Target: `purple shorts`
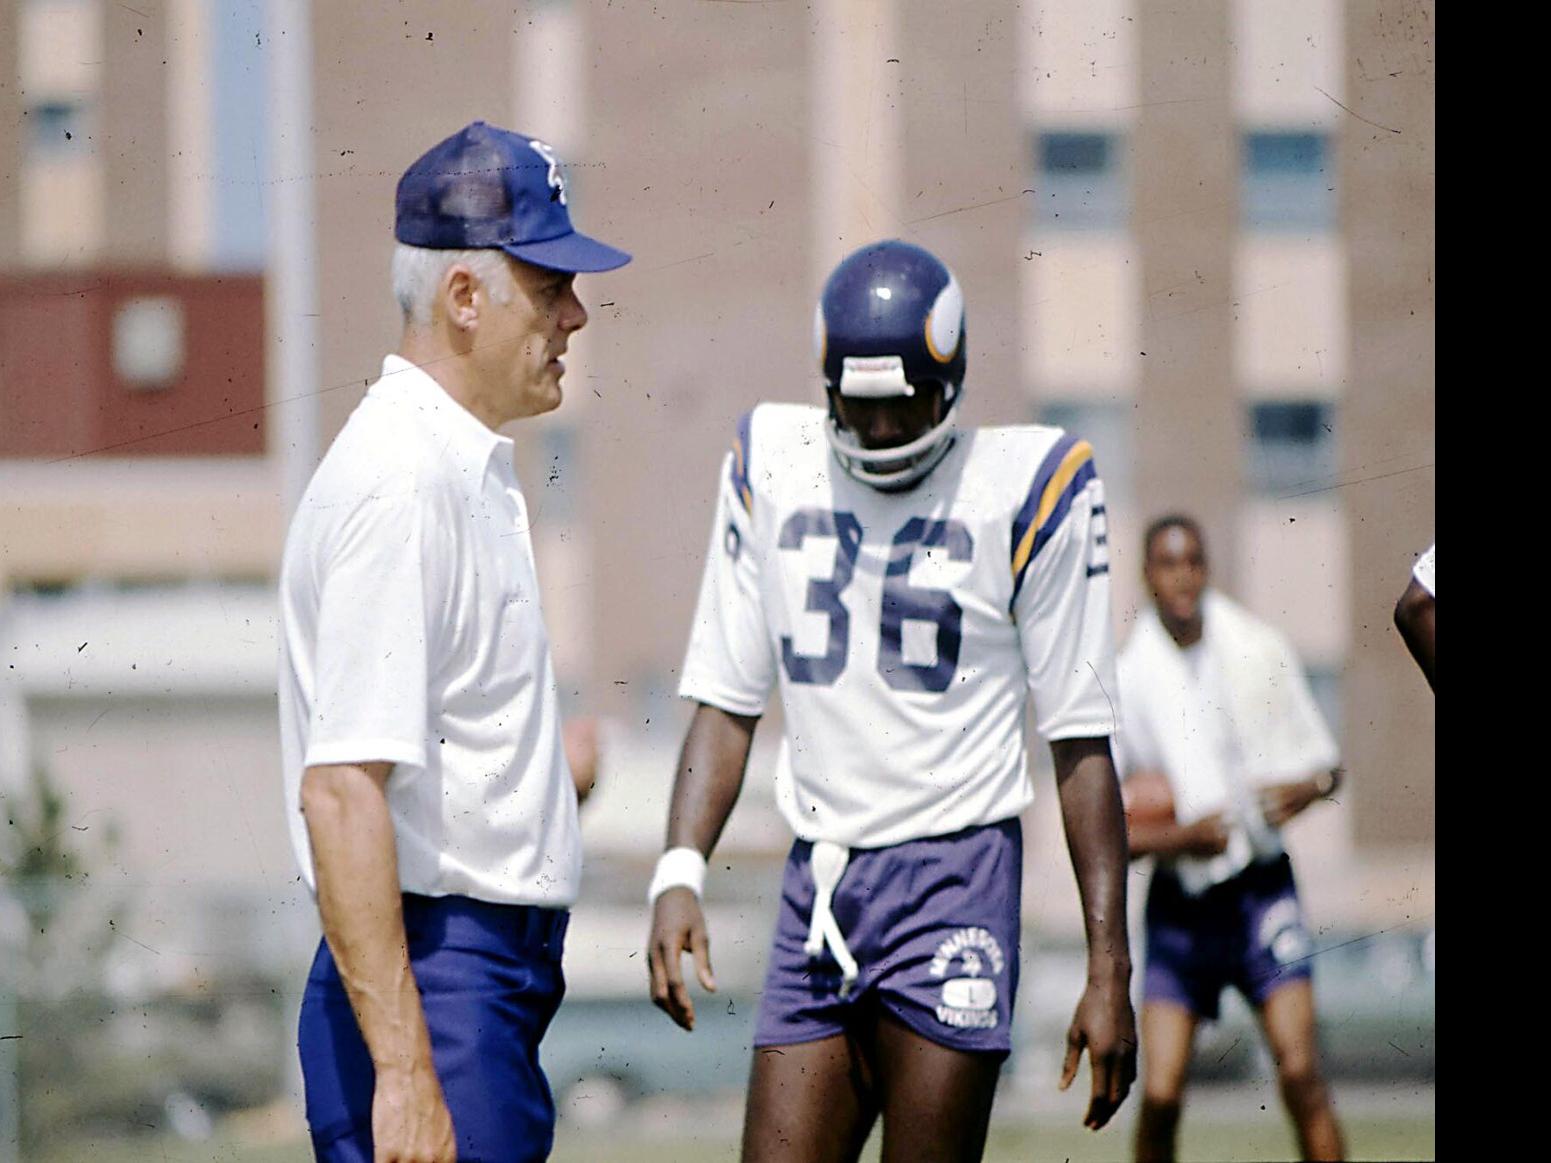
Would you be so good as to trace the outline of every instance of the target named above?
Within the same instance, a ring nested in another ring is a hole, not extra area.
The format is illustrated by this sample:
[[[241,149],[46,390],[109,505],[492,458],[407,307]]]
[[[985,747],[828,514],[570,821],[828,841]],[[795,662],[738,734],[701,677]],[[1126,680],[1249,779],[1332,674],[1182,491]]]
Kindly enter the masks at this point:
[[[812,844],[797,840],[789,854],[783,880],[782,900],[754,1038],[755,1047],[807,1042],[842,1033],[876,1002],[918,1035],[955,1050],[1006,1054],[1011,1047],[1010,1025],[1019,972],[1022,854],[1021,825],[1015,819],[879,849],[853,849],[833,897],[832,912],[861,973],[846,995],[841,997],[842,972],[827,947],[812,959],[804,950],[815,893],[809,860]]]
[[[1172,873],[1161,867],[1153,874],[1146,909],[1147,961],[1143,994],[1144,1001],[1171,1001],[1207,1020],[1217,1020],[1222,989],[1233,985],[1257,1008],[1280,986],[1311,978],[1311,940],[1303,922],[1289,858],[1285,856],[1250,866],[1235,876],[1195,897],[1186,893]]]

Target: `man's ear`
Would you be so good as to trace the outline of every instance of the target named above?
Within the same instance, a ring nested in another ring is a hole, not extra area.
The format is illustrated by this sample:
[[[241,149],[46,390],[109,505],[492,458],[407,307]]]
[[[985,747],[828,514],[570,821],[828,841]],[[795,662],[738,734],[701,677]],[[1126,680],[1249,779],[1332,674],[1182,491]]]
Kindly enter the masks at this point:
[[[449,322],[460,330],[470,330],[478,320],[479,308],[476,296],[477,281],[468,267],[460,263],[454,263],[444,275],[441,286],[443,306]]]

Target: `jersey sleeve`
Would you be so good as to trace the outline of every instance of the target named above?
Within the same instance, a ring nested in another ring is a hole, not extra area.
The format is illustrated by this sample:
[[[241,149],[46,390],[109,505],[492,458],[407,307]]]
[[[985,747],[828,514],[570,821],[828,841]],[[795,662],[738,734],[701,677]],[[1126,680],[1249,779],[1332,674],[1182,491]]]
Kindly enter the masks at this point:
[[[1414,565],[1413,575],[1416,580],[1429,594],[1435,598],[1435,543],[1425,551]]]
[[[1024,504],[1014,521],[1011,564],[1014,578],[1013,615],[1017,623],[1038,732],[1047,739],[1110,736],[1116,731],[1118,687],[1110,608],[1106,513],[1102,483],[1097,476],[1089,444],[1064,435],[1044,458]]]
[[[680,697],[697,700],[736,714],[761,715],[775,681],[775,658],[767,629],[760,588],[760,557],[754,534],[754,500],[748,473],[751,451],[749,415],[739,425],[738,439],[724,460],[720,475],[717,506],[679,688]]]
[[[315,668],[316,683],[304,760],[305,765],[381,761],[424,766],[426,759],[427,700],[433,596],[445,551],[429,544],[432,524],[424,502],[412,488],[392,496],[374,496],[357,507],[338,527],[326,559],[320,566]]]

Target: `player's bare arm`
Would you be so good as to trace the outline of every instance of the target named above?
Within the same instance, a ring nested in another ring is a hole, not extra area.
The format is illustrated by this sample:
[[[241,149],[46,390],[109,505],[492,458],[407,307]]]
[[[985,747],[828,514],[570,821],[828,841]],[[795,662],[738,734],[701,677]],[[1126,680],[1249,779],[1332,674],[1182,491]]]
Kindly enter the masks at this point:
[[[1227,823],[1222,813],[1215,813],[1186,824],[1178,823],[1166,773],[1151,769],[1139,769],[1129,775],[1122,787],[1122,800],[1130,857],[1134,859],[1150,856],[1172,857],[1184,855],[1211,857],[1226,850],[1228,839]]]
[[[666,849],[690,848],[709,858],[739,795],[758,717],[737,715],[703,703],[698,705],[683,744],[671,798]],[[685,1030],[694,1029],[694,1008],[680,968],[684,952],[692,954],[700,984],[709,991],[715,991],[706,925],[698,897],[690,888],[679,886],[664,891],[655,900],[647,953],[652,1001]]]
[[[1409,651],[1426,678],[1430,686],[1435,692],[1435,598],[1414,576],[1397,603],[1394,613],[1394,621]]]
[[[1136,1076],[1137,1034],[1129,993],[1131,966],[1127,931],[1125,883],[1128,849],[1120,792],[1107,738],[1060,739],[1051,743],[1066,836],[1082,902],[1088,950],[1088,981],[1070,1027],[1060,1088],[1066,1089],[1075,1077],[1082,1052],[1087,1049],[1092,1073],[1091,1100],[1083,1123],[1092,1130],[1103,1127],[1125,1099]]]
[[[584,804],[593,791],[597,780],[600,758],[598,721],[591,717],[568,719],[562,729],[563,746],[578,798],[578,804]]]
[[[456,1163],[452,1123],[432,1061],[429,1035],[407,952],[393,829],[384,790],[393,765],[375,762],[308,767],[301,784],[301,799],[313,855],[322,926],[376,1071],[372,1120],[375,1160],[396,1163]]]
[[[1337,767],[1300,779],[1264,787],[1259,794],[1259,801],[1266,820],[1272,827],[1280,827],[1316,803],[1328,798],[1339,788],[1344,776],[1344,769]]]

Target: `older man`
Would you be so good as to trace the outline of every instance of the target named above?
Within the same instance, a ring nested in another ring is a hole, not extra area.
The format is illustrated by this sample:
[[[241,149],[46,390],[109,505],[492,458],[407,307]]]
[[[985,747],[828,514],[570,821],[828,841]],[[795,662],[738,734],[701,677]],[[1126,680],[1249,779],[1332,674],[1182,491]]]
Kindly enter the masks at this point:
[[[513,1161],[545,1158],[553,1141],[554,1104],[538,1060],[538,1043],[562,997],[561,945],[581,872],[575,793],[565,756],[552,661],[538,597],[526,502],[501,425],[557,408],[568,341],[588,320],[574,287],[575,274],[623,266],[629,256],[573,230],[561,168],[545,143],[477,121],[430,149],[405,172],[397,192],[393,286],[405,318],[401,343],[327,452],[289,529],[282,567],[280,702],[287,804],[298,862],[318,902],[324,934],[304,993],[299,1039],[313,1147],[321,1160]]]

